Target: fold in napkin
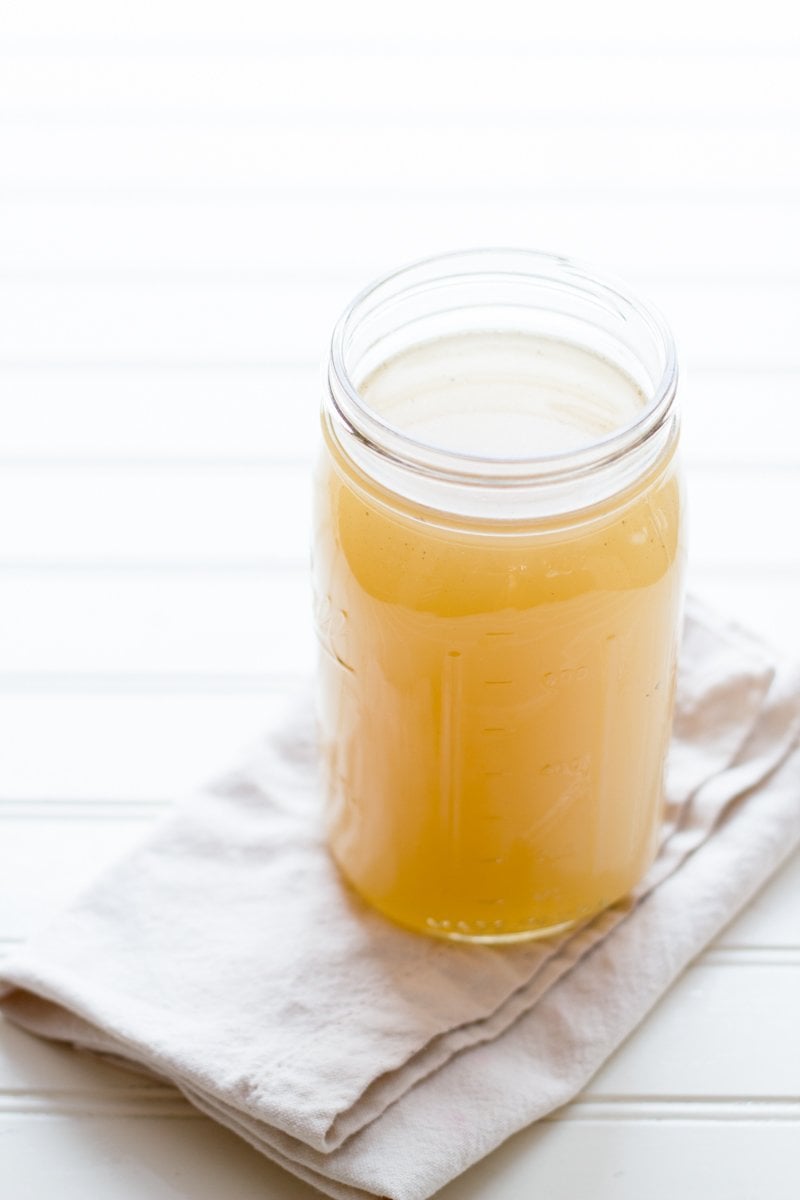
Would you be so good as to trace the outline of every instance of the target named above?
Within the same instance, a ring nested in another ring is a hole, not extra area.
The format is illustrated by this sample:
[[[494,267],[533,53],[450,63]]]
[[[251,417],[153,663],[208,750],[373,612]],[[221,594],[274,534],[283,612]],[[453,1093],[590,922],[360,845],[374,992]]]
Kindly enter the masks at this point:
[[[400,930],[365,908],[341,883],[320,839],[318,789],[312,722],[304,715],[264,742],[251,763],[180,806],[152,835],[5,965],[0,983],[0,1007],[11,1020],[36,1033],[89,1049],[170,1080],[194,1104],[279,1163],[331,1196],[350,1200],[375,1194],[395,1200],[422,1200],[520,1129],[573,1097],[676,977],[800,841],[800,677],[757,642],[692,603],[687,616],[667,785],[667,818],[660,856],[637,893],[568,936],[507,948],[445,944]]]

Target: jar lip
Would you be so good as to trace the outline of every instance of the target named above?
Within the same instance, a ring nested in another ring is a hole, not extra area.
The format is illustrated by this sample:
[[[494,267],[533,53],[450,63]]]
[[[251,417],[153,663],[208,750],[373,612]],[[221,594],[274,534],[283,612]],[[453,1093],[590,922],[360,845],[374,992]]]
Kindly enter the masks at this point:
[[[367,285],[353,299],[336,322],[331,339],[327,381],[333,407],[352,435],[377,453],[413,471],[456,481],[507,485],[545,483],[583,475],[612,462],[645,442],[663,426],[673,407],[677,385],[677,359],[672,331],[658,309],[632,292],[624,283],[571,257],[528,249],[488,247],[443,253],[417,260]],[[450,449],[420,440],[388,421],[364,402],[345,365],[348,339],[357,322],[389,300],[457,279],[518,278],[566,288],[632,313],[650,329],[664,365],[647,405],[631,420],[609,434],[574,449],[539,455],[495,456]]]

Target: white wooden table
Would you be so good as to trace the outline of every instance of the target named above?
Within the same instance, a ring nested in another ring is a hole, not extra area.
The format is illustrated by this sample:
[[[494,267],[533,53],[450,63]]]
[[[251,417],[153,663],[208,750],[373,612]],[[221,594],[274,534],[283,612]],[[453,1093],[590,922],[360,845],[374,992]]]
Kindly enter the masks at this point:
[[[664,308],[680,340],[691,502],[693,586],[792,652],[800,653],[800,47],[789,9],[761,5],[744,25],[726,5],[670,4],[662,29],[643,27],[643,4],[554,6],[496,4],[476,17],[467,5],[405,3],[401,16],[374,4],[301,5],[285,15],[258,4],[48,2],[0,9],[0,953],[5,952],[142,832],[172,798],[231,761],[313,669],[305,554],[309,466],[315,441],[320,359],[332,321],[355,288],[388,268],[427,253],[477,244],[522,245],[571,253],[624,276]],[[797,857],[685,976],[574,1104],[513,1141],[444,1191],[447,1200],[552,1200],[795,1199],[800,1192],[800,865]],[[311,1200],[313,1193],[183,1104],[177,1094],[0,1026],[0,1192],[10,1200],[220,1200]]]

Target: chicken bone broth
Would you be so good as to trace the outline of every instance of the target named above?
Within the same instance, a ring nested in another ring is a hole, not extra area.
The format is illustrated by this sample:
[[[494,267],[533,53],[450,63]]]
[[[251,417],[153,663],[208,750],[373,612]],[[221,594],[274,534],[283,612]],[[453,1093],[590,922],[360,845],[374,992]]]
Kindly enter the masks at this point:
[[[541,935],[582,920],[626,894],[642,876],[654,856],[661,813],[662,772],[670,726],[680,592],[679,488],[671,448],[619,492],[566,514],[515,519],[452,516],[392,490],[357,467],[329,432],[317,472],[314,557],[316,622],[321,648],[319,711],[327,785],[330,846],[345,877],[365,900],[402,925],[446,937],[502,941]],[[526,332],[457,333],[412,346],[377,366],[357,384],[362,400],[380,418],[418,442],[468,455],[532,458],[572,451],[601,440],[635,420],[647,402],[638,384],[614,363],[576,345]]]

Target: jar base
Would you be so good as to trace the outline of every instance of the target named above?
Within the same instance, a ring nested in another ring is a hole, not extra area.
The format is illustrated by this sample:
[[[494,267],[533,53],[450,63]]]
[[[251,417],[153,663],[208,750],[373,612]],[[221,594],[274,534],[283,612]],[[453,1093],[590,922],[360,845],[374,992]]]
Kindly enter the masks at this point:
[[[427,926],[423,927],[409,925],[403,927],[439,940],[464,944],[495,945],[499,946],[523,943],[551,938],[578,928],[590,918],[583,916],[552,925],[503,933],[485,934],[464,933],[457,930],[444,930]],[[401,924],[392,918],[395,924]]]
[[[569,917],[546,924],[535,924],[536,917],[528,917],[530,923],[507,930],[495,928],[470,929],[467,920],[424,917],[422,912],[404,913],[376,898],[356,883],[339,856],[329,831],[327,849],[339,878],[355,900],[397,928],[425,937],[432,937],[441,942],[453,942],[478,946],[515,946],[520,943],[542,941],[580,929],[609,908],[622,904],[629,898],[644,870],[632,878],[619,882],[618,887],[606,889],[592,904],[584,904]],[[652,855],[644,869],[652,862]]]
[[[359,902],[393,925],[409,932],[447,942],[465,944],[506,946],[556,937],[579,928],[616,902],[620,897],[604,900],[595,907],[561,922],[506,931],[476,932],[444,926],[444,922],[431,918],[415,920],[405,919],[384,907],[362,891],[353,882],[333,851],[331,855],[343,883]]]

